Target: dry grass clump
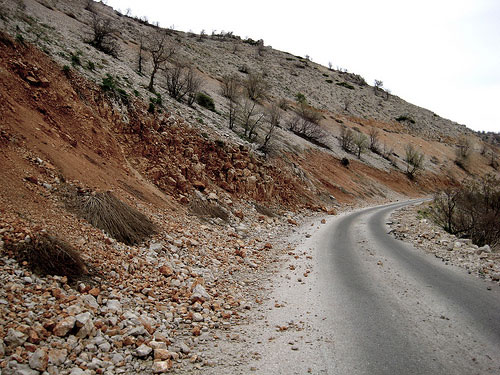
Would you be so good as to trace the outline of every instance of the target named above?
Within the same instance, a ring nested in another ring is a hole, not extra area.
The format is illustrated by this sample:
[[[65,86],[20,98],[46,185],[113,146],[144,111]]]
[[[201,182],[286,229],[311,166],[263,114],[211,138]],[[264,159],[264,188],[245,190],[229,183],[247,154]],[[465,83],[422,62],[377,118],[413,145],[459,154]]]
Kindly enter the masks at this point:
[[[87,269],[83,260],[78,252],[67,243],[57,238],[47,234],[39,234],[27,242],[23,242],[12,245],[9,250],[12,250],[16,259],[21,262],[26,261],[30,269],[34,272],[42,276],[51,275],[66,276],[70,279],[74,280],[87,273]]]
[[[70,191],[65,194],[68,208],[79,216],[85,219],[92,225],[104,231],[110,236],[119,241],[129,245],[133,245],[141,242],[152,235],[156,232],[156,227],[145,215],[121,201],[110,192],[85,192],[80,190],[74,191]]]
[[[189,210],[194,214],[201,217],[208,218],[208,217],[215,218],[219,218],[225,221],[229,221],[229,214],[227,210],[220,205],[215,201],[209,200],[196,194],[192,198],[189,206]]]
[[[255,203],[254,206],[256,210],[259,214],[267,216],[271,218],[277,217],[274,211],[272,209],[262,205]]]

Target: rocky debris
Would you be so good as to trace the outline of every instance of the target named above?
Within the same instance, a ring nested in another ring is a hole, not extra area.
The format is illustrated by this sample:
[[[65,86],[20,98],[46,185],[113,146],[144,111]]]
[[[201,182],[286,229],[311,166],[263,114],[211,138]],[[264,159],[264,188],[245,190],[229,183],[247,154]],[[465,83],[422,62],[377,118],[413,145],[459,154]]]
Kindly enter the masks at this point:
[[[71,283],[66,277],[54,276],[39,277],[17,262],[4,248],[0,256],[0,355],[0,365],[4,374],[22,373],[37,374],[42,372],[66,374],[131,373],[161,373],[213,366],[217,342],[245,320],[255,301],[260,299],[261,272],[275,261],[277,255],[287,250],[276,239],[293,229],[288,220],[302,221],[305,216],[288,213],[284,216],[267,219],[250,208],[234,202],[235,209],[245,212],[244,218],[225,225],[202,224],[196,218],[181,216],[164,222],[165,231],[146,244],[130,247],[110,240],[100,231],[80,222],[76,227],[80,240],[75,241],[96,272],[92,279]],[[29,224],[11,213],[0,217],[0,239],[5,243],[28,240],[36,232]],[[236,229],[242,223],[248,231],[244,238]],[[235,255],[236,250],[246,253],[245,258]]]
[[[497,282],[500,282],[500,253],[492,251],[489,245],[479,247],[473,244],[470,239],[459,238],[446,232],[435,224],[428,218],[423,218],[421,212],[425,210],[425,204],[416,206],[408,206],[393,213],[390,220],[391,233],[397,238],[406,241],[411,242],[414,246],[432,254],[447,264],[458,266],[467,269],[469,273]]]

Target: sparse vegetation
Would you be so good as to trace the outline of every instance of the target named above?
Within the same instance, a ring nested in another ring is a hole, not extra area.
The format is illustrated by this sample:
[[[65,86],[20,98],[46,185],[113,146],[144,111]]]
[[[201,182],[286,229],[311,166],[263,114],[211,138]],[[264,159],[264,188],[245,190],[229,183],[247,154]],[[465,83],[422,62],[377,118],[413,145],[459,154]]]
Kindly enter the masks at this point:
[[[201,106],[210,110],[211,111],[215,112],[215,104],[213,98],[211,97],[207,94],[200,92],[196,95],[196,102]]]
[[[244,130],[244,135],[248,140],[252,141],[256,133],[258,127],[261,123],[264,118],[264,114],[261,110],[260,112],[256,102],[249,99],[250,98],[244,98],[243,102],[239,111],[239,121]]]
[[[177,64],[172,68],[171,68],[166,71],[167,87],[167,91],[171,97],[178,101],[182,100],[185,98],[188,105],[192,105],[196,99],[196,95],[199,91],[201,87],[202,81],[196,74],[193,67],[181,64]]]
[[[267,152],[269,145],[269,143],[273,136],[276,129],[279,125],[282,117],[281,110],[279,104],[274,101],[271,106],[267,111],[266,119],[269,124],[268,130],[265,136],[264,142],[261,147],[262,151]]]
[[[222,78],[220,86],[220,90],[221,94],[228,99],[228,103],[229,111],[228,116],[229,124],[229,128],[233,129],[236,121],[237,115],[237,111],[239,104],[241,85],[239,78],[234,74],[226,75]]]
[[[306,101],[298,102],[298,109],[295,116],[288,122],[289,129],[295,134],[321,146],[325,147],[325,145],[321,142],[325,135],[319,124],[321,117],[321,113],[312,106],[308,105]]]
[[[355,153],[359,159],[361,158],[361,154],[366,150],[368,143],[368,139],[366,135],[358,131],[359,132],[355,132],[353,139],[354,149]]]
[[[174,56],[176,50],[175,46],[170,44],[168,41],[168,33],[164,30],[156,30],[150,34],[147,43],[147,48],[150,54],[152,67],[148,89],[150,92],[154,92],[154,81],[156,74],[159,70],[163,70],[167,61]]]
[[[496,176],[488,175],[479,180],[467,180],[461,187],[447,189],[436,194],[431,209],[432,216],[435,222],[447,231],[460,237],[466,237],[472,239],[473,243],[479,246],[488,245],[495,247],[500,245],[500,227],[498,224],[500,221],[500,182]]]
[[[414,179],[419,172],[424,169],[424,157],[423,153],[419,152],[412,144],[408,144],[405,149],[405,158],[404,160],[406,164],[406,174],[410,179]]]
[[[339,139],[340,145],[344,151],[351,153],[353,152],[354,148],[354,135],[352,129],[351,129],[344,125],[342,125]]]
[[[248,96],[251,100],[256,101],[263,99],[266,97],[269,87],[263,75],[263,74],[250,73],[247,78],[244,84],[245,89]]]
[[[379,147],[379,139],[380,133],[378,129],[374,127],[371,127],[369,131],[369,147],[371,151],[378,154],[380,152]]]
[[[72,280],[77,279],[88,272],[85,264],[78,251],[65,242],[53,236],[46,234],[39,234],[31,238],[18,243],[9,245],[8,249],[13,251],[18,261],[27,263],[30,269],[34,272],[42,276],[50,275],[65,276]]]
[[[339,83],[335,83],[339,86],[341,86],[351,90],[353,90],[356,88],[350,84],[346,82],[337,82]]]
[[[396,121],[400,122],[408,122],[412,124],[415,124],[415,120],[411,117],[408,115],[402,115],[398,117],[397,116]]]
[[[467,170],[469,167],[470,158],[472,150],[472,143],[470,138],[465,136],[461,136],[457,143],[456,154],[456,158],[455,162],[461,169]]]
[[[98,15],[95,11],[91,10],[92,18],[91,24],[93,35],[92,39],[87,42],[98,50],[106,54],[116,57],[118,56],[118,45],[113,34],[116,30],[111,19]]]
[[[211,218],[218,218],[224,221],[229,221],[229,212],[216,201],[209,200],[201,195],[199,195],[195,192],[192,197],[190,201],[189,208],[192,213],[198,216],[206,219]]]
[[[119,241],[129,245],[138,244],[156,232],[156,227],[145,215],[116,198],[112,192],[91,192],[67,188],[64,197],[66,205],[70,210],[86,220],[93,226],[102,230],[112,237]]]

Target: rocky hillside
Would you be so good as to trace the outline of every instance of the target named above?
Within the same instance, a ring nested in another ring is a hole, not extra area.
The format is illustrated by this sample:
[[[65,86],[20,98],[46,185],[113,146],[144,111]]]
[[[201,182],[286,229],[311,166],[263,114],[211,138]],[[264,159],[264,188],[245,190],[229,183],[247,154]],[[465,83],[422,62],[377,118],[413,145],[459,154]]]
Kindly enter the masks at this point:
[[[493,160],[499,149],[486,145],[465,128],[404,101],[380,88],[370,87],[360,76],[330,69],[251,40],[243,40],[231,34],[208,36],[161,30],[147,22],[121,15],[103,4],[90,1],[12,0],[0,2],[0,279],[0,366],[2,374],[32,374],[161,373],[173,370],[188,371],[215,364],[216,360],[204,347],[225,335],[260,303],[259,287],[263,275],[282,253],[294,256],[293,249],[277,238],[288,236],[303,217],[317,211],[331,215],[352,205],[372,203],[425,194],[471,175],[495,172]],[[155,228],[143,240],[127,243],[71,207],[72,200],[83,199],[95,205],[103,195],[112,194],[125,208]],[[262,120],[249,135],[242,123],[243,99],[238,107],[239,114],[233,129],[228,128],[230,101],[220,93],[221,82],[233,73],[242,83],[258,76],[266,94],[245,103],[255,106],[255,116]],[[195,91],[213,99],[214,108],[169,97],[169,74],[181,63],[189,68],[200,85]],[[352,129],[355,135],[377,133],[378,147],[372,151],[366,149],[358,156],[339,146],[340,129]],[[151,37],[160,35],[173,52],[155,76],[154,93],[148,89],[153,68]],[[300,110],[315,114],[319,137],[301,136],[289,129]],[[425,155],[424,169],[412,180],[405,173],[404,150],[409,143]],[[108,36],[115,50],[105,53],[94,44],[96,25],[108,25],[113,32]],[[49,238],[61,239],[48,248],[64,251],[44,258],[49,272],[41,272],[41,244]],[[470,140],[471,150],[466,164],[457,165],[455,143]],[[81,258],[78,276],[64,273],[70,261],[65,254]],[[281,121],[272,133],[268,112],[278,102]],[[266,150],[261,149],[267,134],[273,135]]]

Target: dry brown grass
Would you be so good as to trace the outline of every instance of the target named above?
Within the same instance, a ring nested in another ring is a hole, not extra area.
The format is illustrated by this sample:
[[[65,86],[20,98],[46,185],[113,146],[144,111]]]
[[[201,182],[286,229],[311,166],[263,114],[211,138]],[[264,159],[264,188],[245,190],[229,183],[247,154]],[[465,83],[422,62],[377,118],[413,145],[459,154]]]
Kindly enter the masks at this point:
[[[57,238],[47,234],[40,234],[31,239],[29,242],[23,242],[12,245],[9,250],[12,250],[16,259],[21,262],[26,261],[30,269],[41,276],[50,275],[66,276],[72,280],[76,279],[87,273],[87,269],[83,260],[78,252],[67,243]]]
[[[229,212],[216,202],[204,199],[195,194],[192,198],[189,207],[190,211],[197,216],[205,218],[219,218],[225,221],[229,220]]]
[[[73,189],[68,189],[65,194],[65,200],[69,209],[86,220],[92,225],[104,231],[109,235],[119,241],[129,245],[137,244],[141,242],[152,235],[156,232],[156,227],[145,215],[121,201],[110,192],[84,192]]]

